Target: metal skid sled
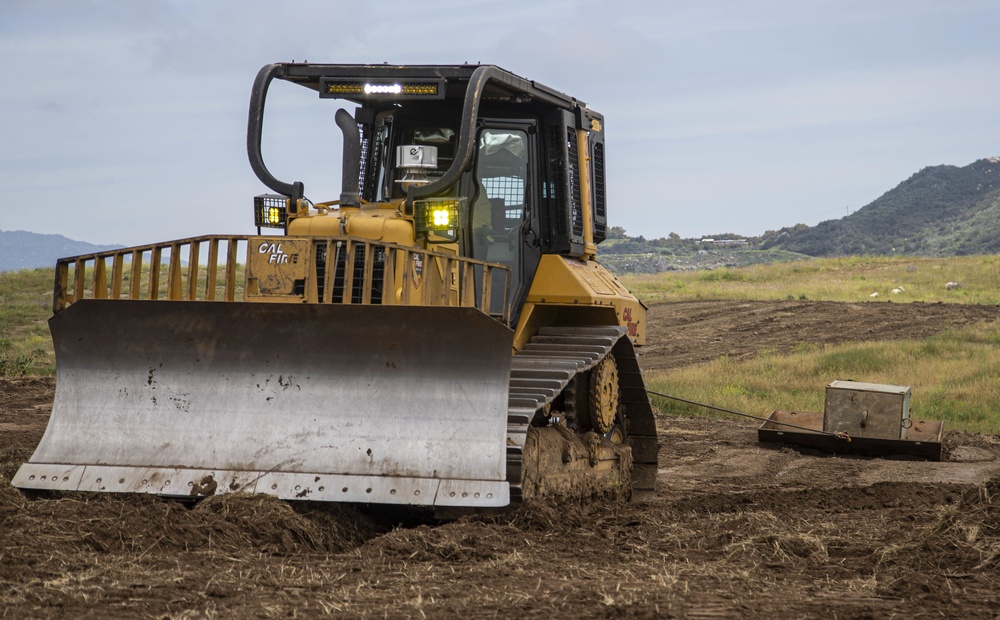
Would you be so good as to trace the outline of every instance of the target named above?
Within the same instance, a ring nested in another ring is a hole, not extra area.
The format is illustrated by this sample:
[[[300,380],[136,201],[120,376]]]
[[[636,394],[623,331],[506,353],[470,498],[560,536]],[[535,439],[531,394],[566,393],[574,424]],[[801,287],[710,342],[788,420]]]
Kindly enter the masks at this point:
[[[829,453],[871,456],[894,456],[923,458],[940,461],[942,456],[943,422],[930,420],[912,420],[909,416],[910,387],[834,380],[826,389],[826,399],[823,413],[775,410],[758,429],[758,440],[763,443],[785,444]]]

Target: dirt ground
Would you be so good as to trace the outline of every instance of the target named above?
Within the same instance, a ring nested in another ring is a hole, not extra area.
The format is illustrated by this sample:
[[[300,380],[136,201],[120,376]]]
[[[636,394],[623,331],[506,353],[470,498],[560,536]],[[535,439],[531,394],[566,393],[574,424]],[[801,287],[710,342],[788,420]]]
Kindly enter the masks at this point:
[[[142,496],[28,496],[10,486],[9,479],[34,448],[46,424],[54,388],[52,379],[0,380],[0,618],[404,617],[599,618],[1000,618],[1000,437],[948,432],[945,462],[831,457],[757,444],[754,423],[660,415],[660,467],[656,491],[628,502],[524,506],[500,516],[476,516],[442,524],[406,511],[286,503],[264,497],[220,496],[192,505]],[[779,351],[798,344],[923,336],[954,325],[1000,318],[999,308],[929,304],[846,304],[799,302],[709,302],[657,305],[650,309],[651,341],[641,357],[645,368],[671,368],[728,355],[741,358],[765,349]]]
[[[794,301],[767,302],[696,301],[653,305],[649,310],[650,340],[640,353],[644,371],[661,370],[709,361],[723,355],[736,359],[753,356],[762,351],[784,352],[801,343],[830,344],[855,341],[894,340],[925,337],[946,329],[981,321],[1000,320],[1000,306],[990,306],[935,303],[849,303]]]

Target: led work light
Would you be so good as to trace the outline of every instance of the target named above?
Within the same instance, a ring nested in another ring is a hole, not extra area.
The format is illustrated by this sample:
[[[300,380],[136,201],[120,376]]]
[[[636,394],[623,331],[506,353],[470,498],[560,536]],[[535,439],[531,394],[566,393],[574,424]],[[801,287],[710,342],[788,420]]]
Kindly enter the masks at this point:
[[[414,201],[414,225],[417,233],[426,237],[429,242],[436,243],[447,243],[456,241],[460,223],[460,215],[466,202],[466,198],[435,198],[431,199]]]
[[[282,229],[286,228],[287,220],[287,200],[285,196],[270,194],[265,194],[254,197],[254,202],[255,224],[258,228],[277,228]]]

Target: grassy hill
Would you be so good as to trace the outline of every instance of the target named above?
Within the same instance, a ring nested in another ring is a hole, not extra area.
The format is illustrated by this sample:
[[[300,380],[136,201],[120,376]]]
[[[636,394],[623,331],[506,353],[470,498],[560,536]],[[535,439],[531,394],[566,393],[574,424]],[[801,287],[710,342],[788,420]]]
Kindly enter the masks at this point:
[[[814,256],[877,255],[945,256],[1000,253],[1000,158],[986,158],[963,167],[941,165],[925,168],[865,207],[844,218],[823,222],[813,227],[799,226],[765,234],[760,247],[764,249],[779,249]]]
[[[924,168],[873,202],[844,218],[822,222],[814,227],[798,224],[776,231],[768,231],[759,237],[748,237],[727,233],[706,236],[700,239],[683,239],[675,234],[657,239],[628,236],[621,227],[611,227],[608,238],[599,247],[599,261],[617,274],[648,274],[743,267],[780,262],[797,262],[816,257],[854,256],[891,256],[938,257],[1000,254],[1000,158],[985,158],[964,167],[942,165]]]

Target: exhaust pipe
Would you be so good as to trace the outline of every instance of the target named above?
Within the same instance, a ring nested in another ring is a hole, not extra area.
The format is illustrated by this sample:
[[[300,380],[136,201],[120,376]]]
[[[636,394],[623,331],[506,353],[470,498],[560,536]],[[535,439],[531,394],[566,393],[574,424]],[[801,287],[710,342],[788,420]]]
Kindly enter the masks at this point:
[[[343,150],[342,183],[342,191],[339,202],[341,207],[352,207],[359,208],[361,203],[359,184],[360,180],[361,136],[357,123],[350,113],[342,109],[338,109],[334,119],[344,135]]]

